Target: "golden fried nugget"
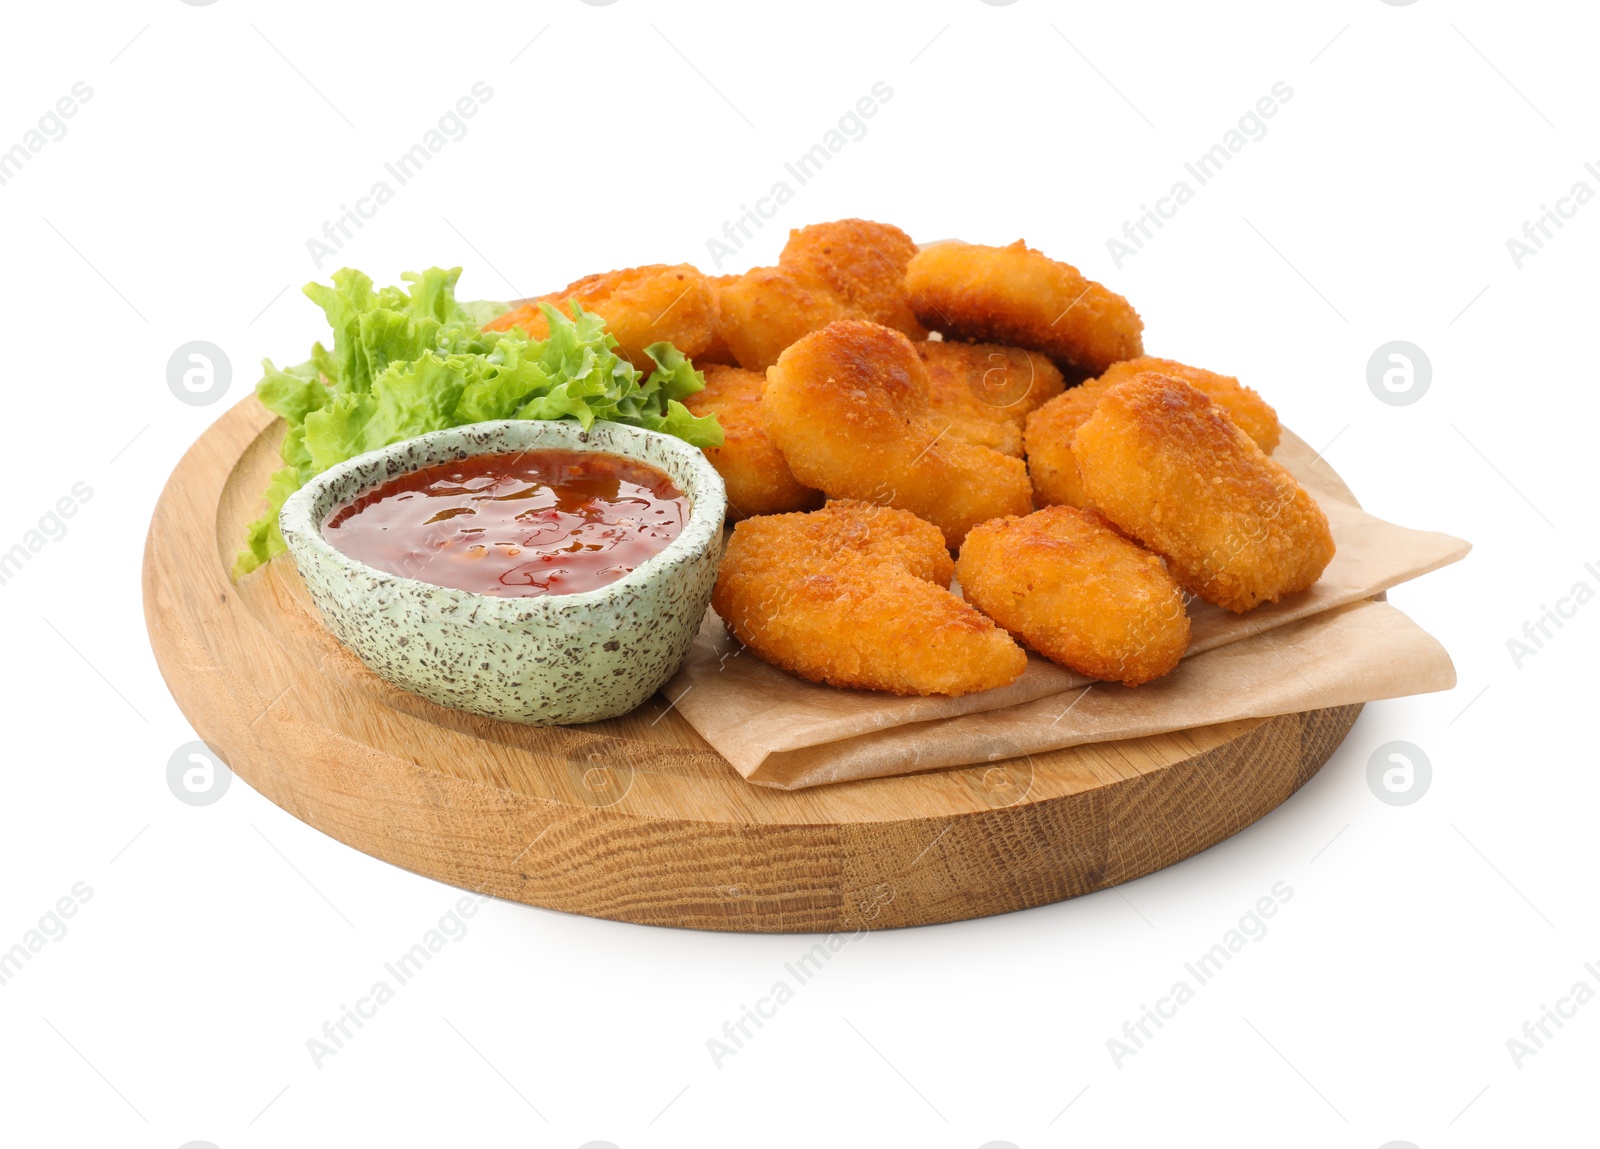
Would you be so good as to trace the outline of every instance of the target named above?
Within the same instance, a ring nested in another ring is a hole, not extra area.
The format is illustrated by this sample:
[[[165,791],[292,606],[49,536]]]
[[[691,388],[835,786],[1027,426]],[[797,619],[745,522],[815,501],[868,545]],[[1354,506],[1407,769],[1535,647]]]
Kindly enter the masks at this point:
[[[1204,393],[1223,410],[1269,455],[1281,438],[1277,413],[1256,391],[1240,384],[1237,379],[1166,359],[1142,357],[1114,364],[1099,376],[1070,389],[1028,417],[1025,436],[1026,454],[1036,502],[1040,505],[1064,504],[1079,507],[1087,505],[1072,448],[1072,439],[1078,428],[1092,413],[1097,400],[1111,386],[1148,370],[1185,381]]]
[[[888,326],[919,340],[927,337],[906,296],[905,271],[918,250],[914,241],[896,226],[859,219],[846,219],[793,230],[779,258],[780,267],[802,276],[823,282],[860,314],[856,316]]]
[[[822,503],[822,493],[799,483],[766,433],[760,405],[766,380],[762,374],[735,367],[707,363],[703,369],[706,388],[682,400],[694,415],[716,414],[724,433],[723,446],[705,448],[705,454],[724,479],[731,518],[813,509]]]
[[[835,498],[855,498],[905,508],[939,526],[952,549],[974,524],[1007,514],[1024,514],[1032,509],[1031,492],[1023,461],[949,435],[933,413],[926,370],[912,344],[903,334],[873,323],[847,319],[806,335],[788,348],[768,373],[763,409],[767,429],[798,480]]]
[[[838,320],[857,317],[856,310],[824,284],[780,268],[755,268],[720,290],[721,334],[740,365],[753,370],[763,370],[775,363],[783,351],[802,336]]]
[[[890,225],[852,218],[793,231],[776,267],[756,268],[720,290],[722,336],[741,366],[760,371],[772,365],[784,349],[802,336],[839,319],[864,319],[890,326],[920,340],[927,335],[907,303],[903,272],[916,248],[906,233]]]
[[[694,357],[695,366],[699,368],[707,364],[718,364],[737,366],[738,362],[727,342],[724,334],[721,313],[721,291],[723,287],[738,280],[741,275],[735,273],[708,277],[716,304],[716,320],[713,326],[713,333],[711,342],[699,356]]]
[[[1050,507],[1020,518],[996,519],[973,528],[963,543],[956,570],[964,597],[1029,647],[1053,661],[1085,675],[1135,686],[1169,673],[1180,662],[1190,639],[1183,594],[1161,558],[1115,532],[1096,514],[1069,507]]]
[[[1020,458],[1023,446],[1022,429],[1028,413],[1060,393],[1065,385],[1060,371],[1041,353],[991,344],[972,344],[943,341],[925,341],[914,344],[929,376],[930,398],[937,418],[950,424],[950,433],[971,442]]]
[[[618,340],[617,354],[648,375],[653,365],[643,348],[664,339],[692,360],[712,345],[717,319],[717,300],[710,280],[690,264],[648,265],[586,276],[557,291],[521,303],[486,325],[486,330],[505,331],[517,325],[535,339],[547,338],[549,327],[537,304],[549,303],[571,317],[570,299],[605,319],[607,331]]]
[[[1103,390],[1092,380],[1069,389],[1028,416],[1025,426],[1025,451],[1035,502],[1040,506],[1065,505],[1081,508],[1089,506],[1072,449],[1073,439],[1079,427],[1090,417]]]
[[[906,511],[858,500],[833,500],[813,513],[786,515],[784,531],[790,555],[810,554],[821,558],[847,551],[897,561],[919,578],[948,588],[954,573],[954,563],[936,526]],[[751,527],[747,533],[753,538],[769,528]]]
[[[1201,598],[1238,613],[1314,584],[1334,555],[1335,547],[1323,510],[1284,467],[1268,457],[1222,408],[1191,384],[1156,373],[1143,373],[1109,387],[1076,433],[1072,448],[1086,496],[1116,527],[1166,557],[1177,580]]]
[[[1102,390],[1141,373],[1154,372],[1184,381],[1199,390],[1225,411],[1240,428],[1247,433],[1266,454],[1272,454],[1280,441],[1281,429],[1277,412],[1255,390],[1240,383],[1238,379],[1168,359],[1146,356],[1113,364],[1095,382]]]
[[[719,571],[712,604],[733,634],[761,658],[804,679],[838,686],[912,694],[961,695],[1014,682],[1026,665],[1026,654],[998,627],[947,589],[952,567],[939,530],[910,513],[853,501],[832,501],[821,511],[750,518],[736,525]]]
[[[1064,368],[1070,366],[1096,372],[1142,353],[1142,321],[1127,300],[1083,276],[1075,267],[1050,259],[1019,240],[1005,247],[946,242],[926,247],[910,261],[905,281],[916,317],[930,328],[965,339],[1007,344],[1044,352]]]

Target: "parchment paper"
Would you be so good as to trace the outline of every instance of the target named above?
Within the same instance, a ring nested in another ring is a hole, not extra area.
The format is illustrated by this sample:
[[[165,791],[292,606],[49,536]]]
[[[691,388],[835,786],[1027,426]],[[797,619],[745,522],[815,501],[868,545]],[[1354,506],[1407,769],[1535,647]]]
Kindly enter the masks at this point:
[[[1370,601],[1375,594],[1465,557],[1470,545],[1448,535],[1399,527],[1364,513],[1302,440],[1287,434],[1275,455],[1318,500],[1328,517],[1338,551],[1319,582],[1303,593],[1238,616],[1195,599],[1190,604],[1192,643],[1181,667],[1162,680],[1136,688],[1093,682],[1032,654],[1023,676],[1009,686],[958,698],[906,697],[829,687],[797,679],[746,652],[710,611],[684,663],[664,692],[692,726],[750,782],[786,789],[994,760],[1066,746],[1445,689],[1454,684],[1454,670],[1443,648],[1397,609]]]

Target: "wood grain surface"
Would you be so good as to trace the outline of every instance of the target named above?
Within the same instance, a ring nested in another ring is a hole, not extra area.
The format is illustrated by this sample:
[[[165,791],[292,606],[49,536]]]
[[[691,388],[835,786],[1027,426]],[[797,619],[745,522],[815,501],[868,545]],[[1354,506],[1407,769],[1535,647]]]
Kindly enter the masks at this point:
[[[277,459],[283,425],[249,396],[220,418],[179,461],[153,515],[144,557],[143,588],[148,629],[161,672],[200,737],[246,782],[289,813],[367,854],[459,887],[557,910],[641,923],[736,931],[849,931],[960,920],[1044,904],[1131,880],[1202,851],[1270,812],[1310,778],[1343,739],[1362,708],[1350,706],[1084,747],[974,767],[785,792],[749,785],[658,696],[623,718],[578,727],[530,728],[450,711],[382,682],[325,630],[288,556],[233,584],[228,571]]]

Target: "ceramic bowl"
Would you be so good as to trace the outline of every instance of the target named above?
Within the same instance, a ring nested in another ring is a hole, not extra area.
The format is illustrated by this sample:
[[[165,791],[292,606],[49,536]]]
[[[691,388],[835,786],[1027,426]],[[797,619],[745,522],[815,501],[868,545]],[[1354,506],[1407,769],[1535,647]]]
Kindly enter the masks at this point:
[[[716,575],[726,498],[723,481],[699,449],[671,436],[611,422],[595,422],[587,432],[573,421],[501,420],[434,432],[357,457],[320,474],[287,500],[279,517],[283,536],[316,605],[333,633],[380,677],[439,704],[495,718],[540,725],[589,722],[626,713],[644,702],[671,677],[687,652],[706,611]],[[486,453],[517,452],[530,449],[565,449],[619,454],[655,466],[669,475],[691,504],[685,529],[665,549],[616,582],[589,592],[503,599],[431,584],[376,570],[344,554],[325,539],[320,528],[334,510],[361,493],[418,468]]]

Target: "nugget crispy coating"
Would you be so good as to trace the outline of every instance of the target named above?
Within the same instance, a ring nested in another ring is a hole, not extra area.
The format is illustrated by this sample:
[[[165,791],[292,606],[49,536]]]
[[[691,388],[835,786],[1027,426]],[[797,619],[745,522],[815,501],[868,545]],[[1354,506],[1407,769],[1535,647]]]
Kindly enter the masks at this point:
[[[804,335],[838,320],[857,317],[856,311],[824,284],[800,277],[784,268],[755,268],[720,290],[721,334],[740,365],[753,370],[763,370],[775,363],[784,350]]]
[[[907,302],[903,272],[916,249],[908,235],[891,225],[853,219],[811,226],[793,231],[776,267],[756,268],[720,290],[722,335],[741,366],[761,371],[772,365],[786,348],[802,336],[839,319],[864,319],[890,326],[920,340],[926,335]]]
[[[713,341],[717,319],[717,302],[712,283],[691,264],[647,265],[585,276],[558,291],[522,302],[486,325],[486,330],[504,331],[518,325],[535,340],[548,337],[548,324],[538,307],[539,302],[550,303],[565,315],[572,316],[569,300],[575,298],[582,307],[605,318],[607,331],[618,340],[617,354],[648,375],[654,364],[644,352],[646,346],[666,339],[691,360],[703,354]]]
[[[1073,439],[1078,429],[1091,415],[1103,389],[1092,380],[1070,389],[1029,415],[1025,425],[1025,451],[1035,503],[1040,506],[1063,505],[1082,508],[1088,504],[1072,448]]]
[[[1267,454],[1272,454],[1280,441],[1281,429],[1277,412],[1253,389],[1241,384],[1237,378],[1163,358],[1146,356],[1113,364],[1095,381],[1101,391],[1138,374],[1152,372],[1181,380],[1198,389],[1224,410],[1241,429]]]
[[[1142,354],[1142,321],[1127,300],[1085,277],[1073,266],[1053,260],[1019,241],[1004,247],[957,243],[936,244],[922,250],[912,259],[906,274],[907,289],[917,318],[932,329],[971,340],[1000,343],[1044,352],[1059,364],[1098,373],[1118,361]]]
[[[939,530],[908,512],[852,501],[832,501],[820,512],[750,518],[736,525],[720,568],[712,604],[735,637],[763,659],[802,678],[831,685],[906,694],[959,695],[1009,684],[1025,669],[1026,655],[1002,630],[947,589],[952,567]]]
[[[1324,512],[1286,469],[1266,455],[1222,409],[1189,383],[1154,373],[1142,373],[1106,389],[1072,443],[1085,495],[1116,527],[1166,557],[1177,580],[1203,599],[1239,613],[1311,586],[1332,559],[1335,547]]]
[[[768,372],[763,408],[767,429],[798,480],[835,498],[855,498],[907,509],[942,528],[950,548],[957,547],[973,524],[1006,514],[1024,514],[1032,509],[1030,486],[1023,461],[951,436],[933,414],[925,367],[907,337],[881,325],[854,320],[838,322],[800,338]]]
[[[897,561],[918,578],[948,588],[954,573],[954,563],[936,526],[906,511],[857,500],[829,500],[824,507],[811,513],[764,517],[783,520],[782,526],[750,526],[746,532],[749,538],[763,537],[768,531],[781,529],[790,557],[809,555],[820,559],[846,551]]]
[[[1023,423],[1030,412],[1063,391],[1064,381],[1060,371],[1041,353],[991,344],[972,344],[944,341],[923,341],[914,345],[928,372],[931,402],[937,418],[949,423],[952,433],[970,442],[1018,457],[1023,453]]]
[[[1116,533],[1098,515],[1069,507],[1050,507],[1026,516],[993,520],[972,529],[962,547],[956,571],[965,598],[1029,647],[1067,668],[1092,677],[1135,686],[1169,673],[1181,660],[1190,639],[1183,594],[1160,557]]]
[[[796,481],[783,457],[766,433],[760,406],[765,383],[763,374],[717,364],[704,365],[705,388],[682,401],[694,415],[716,414],[724,433],[723,446],[704,448],[705,454],[724,479],[732,519],[812,509],[822,504],[823,494]]]
[[[915,340],[927,337],[906,296],[905,271],[918,249],[912,238],[896,226],[860,219],[846,219],[793,230],[779,258],[779,266],[801,276],[820,280],[858,312],[858,316],[899,330]]]
[[[1061,504],[1084,508],[1087,503],[1072,450],[1072,437],[1092,413],[1097,400],[1110,386],[1147,371],[1183,380],[1200,390],[1222,409],[1269,455],[1280,439],[1280,426],[1276,411],[1253,390],[1240,384],[1237,379],[1166,359],[1143,357],[1111,365],[1103,374],[1069,390],[1027,417],[1025,447],[1037,505]]]
[[[700,355],[693,358],[697,369],[707,364],[718,364],[737,366],[738,362],[724,336],[721,314],[721,288],[741,278],[738,273],[708,277],[715,304],[716,319],[713,325],[713,335],[710,343]]]

